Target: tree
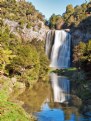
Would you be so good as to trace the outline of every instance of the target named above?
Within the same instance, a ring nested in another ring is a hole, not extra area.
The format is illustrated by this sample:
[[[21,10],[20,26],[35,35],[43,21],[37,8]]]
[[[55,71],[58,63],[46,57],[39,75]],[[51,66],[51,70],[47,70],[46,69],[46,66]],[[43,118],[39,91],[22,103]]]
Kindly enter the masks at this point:
[[[57,15],[53,14],[50,18],[49,20],[51,25],[51,27],[55,28],[56,25],[63,23],[63,19],[61,15]]]
[[[73,56],[74,58],[74,62],[76,65],[84,70],[89,71],[87,70],[91,71],[91,40],[89,40],[88,43],[86,43],[80,42],[79,45],[74,48],[74,52]]]
[[[74,7],[70,4],[66,7],[66,13],[67,13],[71,15],[74,11]]]
[[[12,61],[15,56],[13,55],[11,50],[7,49],[5,49],[2,47],[0,47],[0,71],[2,71],[2,73],[6,73],[6,70],[5,69],[7,65],[11,64]]]

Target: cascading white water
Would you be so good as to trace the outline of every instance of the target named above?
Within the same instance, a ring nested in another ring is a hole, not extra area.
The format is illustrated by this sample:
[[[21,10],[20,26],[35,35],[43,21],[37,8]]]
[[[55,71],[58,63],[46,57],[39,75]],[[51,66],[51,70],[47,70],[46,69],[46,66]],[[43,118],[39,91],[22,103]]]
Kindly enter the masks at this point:
[[[70,98],[70,82],[67,78],[63,76],[59,76],[55,73],[52,73],[50,74],[52,87],[54,96],[54,102],[65,103],[63,102],[68,102]]]
[[[52,48],[54,41],[54,31],[49,31],[47,34],[46,42],[45,47],[46,54],[50,60]]]
[[[68,68],[70,65],[70,49],[71,39],[71,35],[67,32],[64,30],[56,30],[55,32],[55,36],[53,45],[51,44],[53,39],[54,38],[50,39],[51,37],[50,32],[51,32],[50,30],[48,34],[47,35],[46,43],[47,41],[46,46],[46,53],[48,56],[49,49],[51,52],[50,56],[51,54],[51,60],[50,67],[53,67],[59,69],[64,68]]]

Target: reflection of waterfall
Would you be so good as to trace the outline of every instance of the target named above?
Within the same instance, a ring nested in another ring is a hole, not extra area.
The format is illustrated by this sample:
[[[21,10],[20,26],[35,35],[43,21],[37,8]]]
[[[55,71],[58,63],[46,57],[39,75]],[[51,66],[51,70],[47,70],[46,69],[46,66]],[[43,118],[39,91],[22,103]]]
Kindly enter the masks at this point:
[[[70,51],[71,37],[69,33],[63,30],[56,30],[55,33],[55,37],[53,41],[53,35],[52,33],[51,35],[52,31],[49,31],[47,35],[46,44],[46,53],[49,58],[51,58],[51,62],[50,67],[61,68],[68,68],[70,65]]]
[[[54,97],[54,102],[65,103],[63,102],[68,102],[70,98],[69,93],[70,95],[70,89],[69,84],[70,86],[69,81],[66,77],[60,76],[59,77],[56,73],[52,73],[50,74],[52,86]]]

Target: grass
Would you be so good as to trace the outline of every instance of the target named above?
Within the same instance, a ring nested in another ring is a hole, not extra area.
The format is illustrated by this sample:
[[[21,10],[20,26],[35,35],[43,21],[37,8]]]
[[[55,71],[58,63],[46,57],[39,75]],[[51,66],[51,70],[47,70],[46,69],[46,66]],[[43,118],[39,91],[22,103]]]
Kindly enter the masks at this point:
[[[25,112],[25,110],[18,104],[13,103],[8,101],[8,99],[10,95],[10,87],[11,85],[10,84],[11,82],[9,78],[6,79],[2,81],[4,82],[0,91],[0,121],[34,121],[32,117],[33,116],[31,116]],[[0,82],[2,82],[1,80]]]
[[[29,118],[29,117],[22,108],[18,105],[14,104],[10,102],[4,101],[0,101],[0,121],[30,121]]]

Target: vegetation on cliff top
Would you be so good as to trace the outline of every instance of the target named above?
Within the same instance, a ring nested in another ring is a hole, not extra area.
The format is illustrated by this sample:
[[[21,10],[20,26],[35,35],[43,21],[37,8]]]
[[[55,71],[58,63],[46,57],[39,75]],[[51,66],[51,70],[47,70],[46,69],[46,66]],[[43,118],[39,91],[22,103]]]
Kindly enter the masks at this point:
[[[1,1],[0,4],[1,8],[0,11],[1,12],[0,17],[4,19],[9,19],[15,21],[17,21],[21,24],[28,23],[28,22],[32,24],[34,24],[34,23],[36,20],[36,18],[42,21],[44,21],[44,16],[41,14],[43,13],[41,13],[37,10],[35,8],[32,4],[32,3],[25,2],[23,1],[17,2],[14,0],[4,0],[6,1]]]
[[[74,5],[69,4],[66,8],[66,12],[62,14],[64,15],[60,16],[62,15],[57,15],[53,14],[50,18],[49,20],[51,27],[54,27],[55,28],[57,23],[60,22],[62,23],[61,27],[65,27],[66,28],[67,27],[72,28],[73,27],[77,27],[82,21],[83,20],[90,16],[91,16],[91,2],[87,3],[83,3],[83,4],[78,6],[78,5],[74,7],[72,6]],[[87,21],[88,24],[91,23],[91,21]]]

